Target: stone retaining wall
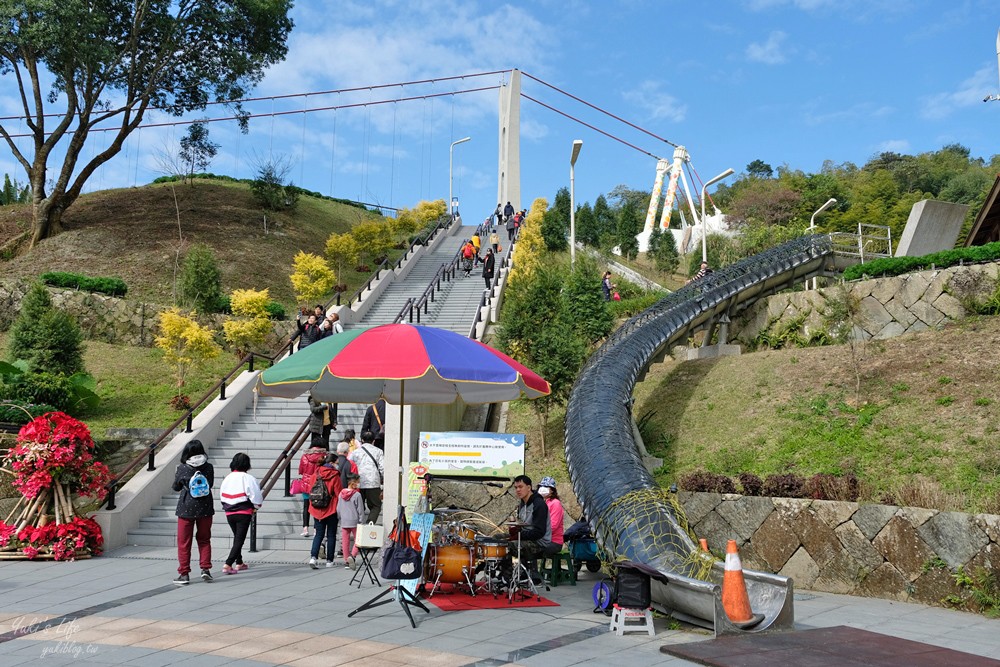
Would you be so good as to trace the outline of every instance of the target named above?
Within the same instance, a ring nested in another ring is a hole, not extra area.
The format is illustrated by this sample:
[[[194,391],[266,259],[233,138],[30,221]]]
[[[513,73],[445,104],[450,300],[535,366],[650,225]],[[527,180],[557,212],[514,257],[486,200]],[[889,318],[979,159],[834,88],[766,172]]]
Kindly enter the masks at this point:
[[[151,347],[158,332],[157,319],[160,313],[170,307],[78,290],[48,287],[54,306],[73,316],[79,325],[85,339],[115,344]],[[19,312],[21,302],[31,284],[26,281],[0,281],[0,331],[7,330]],[[295,320],[273,321],[272,342],[286,340],[295,330]],[[212,316],[207,318],[212,329],[221,331],[223,316]]]
[[[993,292],[1000,264],[989,264],[950,267],[946,269],[916,272],[900,276],[848,283],[844,285],[859,302],[861,315],[852,335],[859,339],[883,339],[938,327],[944,323],[965,317],[967,312],[958,297],[965,296],[982,299]],[[831,325],[827,316],[832,309],[832,302],[843,299],[842,287],[836,286],[823,289],[780,293],[757,302],[730,325],[730,337],[748,345],[763,333],[777,332],[793,324],[806,339],[816,332],[829,332]]]
[[[727,540],[736,540],[745,567],[792,577],[796,588],[899,600],[910,600],[939,605],[946,596],[961,594],[951,575],[959,566],[971,571],[981,567],[1000,573],[1000,516],[859,503],[743,496],[730,494],[680,492],[679,497],[695,535],[706,538],[713,553],[724,553]]]

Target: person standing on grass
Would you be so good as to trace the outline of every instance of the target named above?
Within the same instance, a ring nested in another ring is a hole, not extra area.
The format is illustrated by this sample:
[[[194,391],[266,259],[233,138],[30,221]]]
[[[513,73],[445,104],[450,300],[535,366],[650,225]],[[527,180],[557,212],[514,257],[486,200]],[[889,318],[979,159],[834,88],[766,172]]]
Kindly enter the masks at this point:
[[[325,507],[317,507],[315,502],[310,502],[310,513],[314,520],[315,533],[311,547],[309,565],[313,570],[318,568],[317,560],[319,555],[319,550],[325,537],[326,541],[326,568],[333,568],[338,522],[337,510],[339,498],[342,488],[339,471],[336,466],[336,454],[328,454],[323,465],[319,467],[313,476],[307,478],[308,488],[313,489],[318,478],[325,486],[329,497]]]
[[[384,473],[384,456],[382,451],[373,444],[374,436],[372,432],[366,431],[361,435],[362,445],[348,457],[358,467],[360,478],[359,488],[369,512],[366,522],[377,523],[382,508],[382,481]]]
[[[359,489],[360,475],[350,472],[347,476],[349,485],[341,491],[338,506],[338,517],[341,529],[341,546],[346,568],[356,569],[357,565],[356,559],[359,554],[359,549],[356,543],[357,526],[364,514],[364,503]]]
[[[214,510],[211,488],[214,483],[214,468],[208,461],[204,447],[200,440],[195,439],[188,442],[183,448],[172,489],[180,492],[176,508],[177,528],[178,576],[172,583],[185,586],[189,581],[192,540],[197,541],[202,579],[207,583],[213,580],[211,573],[211,532]]]
[[[251,467],[250,458],[246,453],[241,452],[234,455],[230,465],[231,472],[225,477],[220,487],[220,495],[223,510],[234,536],[232,546],[223,568],[223,574],[230,575],[249,568],[242,558],[242,550],[254,513],[262,506],[263,498],[258,481],[248,473]]]

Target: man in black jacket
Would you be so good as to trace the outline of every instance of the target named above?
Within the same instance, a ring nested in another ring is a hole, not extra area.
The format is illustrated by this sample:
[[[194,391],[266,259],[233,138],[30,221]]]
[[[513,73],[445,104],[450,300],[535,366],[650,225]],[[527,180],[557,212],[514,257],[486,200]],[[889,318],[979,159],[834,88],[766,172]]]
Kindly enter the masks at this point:
[[[521,540],[521,559],[532,561],[539,557],[558,552],[562,547],[554,544],[551,539],[552,530],[547,505],[544,499],[533,490],[531,478],[525,475],[520,475],[514,478],[513,486],[515,494],[519,500],[517,511],[517,518],[519,523],[524,525],[519,528]]]

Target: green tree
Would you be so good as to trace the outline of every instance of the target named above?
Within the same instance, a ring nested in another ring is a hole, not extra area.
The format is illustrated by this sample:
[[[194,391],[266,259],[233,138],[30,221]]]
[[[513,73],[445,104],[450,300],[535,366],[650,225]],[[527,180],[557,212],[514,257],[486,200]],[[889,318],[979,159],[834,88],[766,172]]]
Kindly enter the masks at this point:
[[[222,286],[221,273],[219,269],[213,252],[207,245],[198,243],[191,246],[184,260],[181,273],[180,305],[192,307],[202,313],[212,313],[218,310],[222,295]]]
[[[586,355],[586,344],[577,332],[562,298],[563,276],[559,268],[548,266],[540,266],[522,279],[510,284],[500,317],[499,346],[503,350],[539,374],[549,382],[551,389],[549,396],[531,401],[542,431],[541,456],[545,456],[545,430],[551,409],[565,402]]]
[[[385,255],[393,245],[392,232],[388,223],[371,220],[367,220],[354,226],[350,232],[358,244],[360,255],[367,261],[373,261]]]
[[[588,246],[594,247],[598,246],[599,240],[599,229],[597,225],[597,219],[591,206],[589,203],[585,203],[576,210],[575,219],[575,230],[576,240]]]
[[[255,177],[250,184],[251,193],[258,205],[267,210],[276,211],[295,208],[298,200],[298,190],[290,182],[286,184],[287,177],[291,170],[291,162],[287,156],[275,156],[268,158],[256,158],[255,163]]]
[[[204,108],[212,98],[222,101],[239,100],[262,78],[266,69],[285,58],[292,21],[288,18],[292,0],[185,0],[180,2],[117,0],[23,0],[0,2],[0,74],[21,105],[31,139],[31,151],[22,152],[5,124],[0,124],[0,135],[26,172],[32,194],[33,212],[31,246],[62,231],[62,214],[76,201],[89,177],[121,151],[127,137],[141,125],[150,106],[177,115]],[[86,161],[84,148],[97,125],[117,127],[113,133],[99,135],[104,147]],[[245,130],[247,118],[238,103],[232,103]],[[55,178],[49,174],[50,164],[62,155]]]
[[[179,157],[184,166],[189,182],[193,182],[193,177],[196,172],[203,172],[208,168],[218,151],[219,145],[209,140],[209,131],[206,120],[198,120],[189,125],[185,136],[180,139],[180,148]]]
[[[772,166],[759,159],[756,159],[746,166],[746,172],[749,177],[761,179],[772,179],[774,174]]]
[[[562,251],[568,247],[567,236],[569,228],[571,203],[568,189],[564,187],[558,190],[552,206],[546,211],[542,221],[541,233],[548,251]]]
[[[565,308],[574,329],[587,343],[594,344],[609,334],[614,324],[614,316],[609,307],[608,302],[604,301],[601,285],[601,274],[593,260],[579,255],[567,279],[562,294]]]
[[[336,275],[343,281],[343,271],[344,265],[353,265],[358,261],[360,252],[360,246],[356,239],[349,233],[337,234],[339,233],[332,233],[325,243],[325,254],[327,258],[336,268]]]
[[[607,235],[614,236],[617,226],[617,219],[614,212],[609,205],[605,196],[602,194],[596,198],[593,209],[596,228],[596,236],[598,245],[603,248],[604,244],[600,240],[602,236]]]
[[[621,207],[618,212],[618,220],[616,232],[616,242],[622,254],[629,259],[634,259],[638,254],[638,243],[635,237],[641,232],[644,224],[644,210],[640,210],[638,201],[634,198],[625,198]]]
[[[648,255],[653,258],[658,270],[671,273],[677,270],[680,260],[674,236],[669,230],[664,230],[656,224],[649,238]]]
[[[29,372],[43,372],[68,376],[84,371],[83,350],[83,337],[76,320],[64,312],[53,307],[48,290],[40,283],[34,283],[23,298],[19,312],[10,329],[9,355],[13,359],[22,359],[27,362]]]

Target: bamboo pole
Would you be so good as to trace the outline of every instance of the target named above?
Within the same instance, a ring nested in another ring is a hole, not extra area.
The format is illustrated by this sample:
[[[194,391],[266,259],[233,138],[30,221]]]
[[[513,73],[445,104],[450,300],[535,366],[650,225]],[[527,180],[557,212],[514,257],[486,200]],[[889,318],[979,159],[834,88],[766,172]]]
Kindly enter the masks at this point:
[[[53,487],[53,492],[54,500],[53,505],[56,525],[63,523],[60,499],[60,486],[59,482],[54,482]]]
[[[21,506],[26,499],[24,496],[21,496],[14,507],[3,522],[7,525],[15,515],[17,511]]]
[[[47,490],[40,492],[40,493],[22,514],[18,522],[17,529],[18,532],[27,526],[33,516],[47,493]]]

